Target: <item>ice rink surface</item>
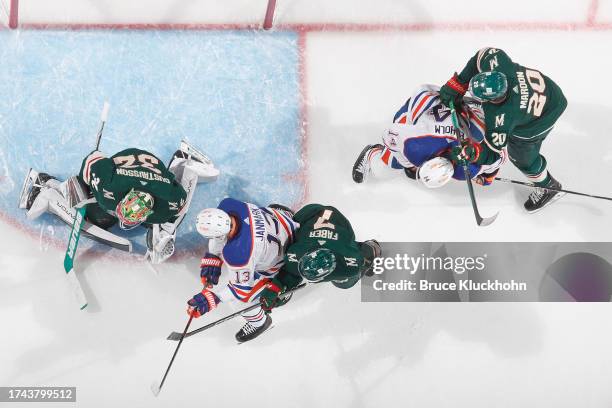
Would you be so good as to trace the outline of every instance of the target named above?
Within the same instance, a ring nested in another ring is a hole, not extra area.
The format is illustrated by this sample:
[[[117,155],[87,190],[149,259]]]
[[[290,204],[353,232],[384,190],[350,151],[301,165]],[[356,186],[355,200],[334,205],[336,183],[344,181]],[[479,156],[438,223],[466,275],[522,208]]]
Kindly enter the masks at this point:
[[[520,208],[529,191],[501,184],[476,189],[482,214],[502,213],[489,228],[476,228],[462,182],[437,191],[425,190],[404,177],[356,186],[349,177],[352,163],[364,144],[375,142],[414,88],[421,83],[442,83],[483,45],[501,47],[518,63],[541,70],[561,85],[570,105],[543,146],[552,173],[569,189],[611,196],[612,134],[609,74],[612,62],[607,54],[612,34],[605,24],[589,30],[585,22],[594,21],[593,3],[600,23],[612,14],[610,2],[541,2],[524,12],[532,2],[518,1],[512,9],[495,12],[482,1],[473,1],[471,13],[449,1],[398,7],[396,2],[331,2],[278,1],[277,24],[329,24],[329,31],[280,29],[269,33],[240,29],[226,30],[0,30],[0,234],[0,386],[78,386],[77,407],[155,407],[204,405],[214,407],[367,407],[390,406],[441,407],[611,407],[612,327],[610,304],[510,303],[361,303],[359,288],[343,291],[327,285],[309,288],[296,295],[288,306],[273,312],[275,327],[256,341],[238,346],[232,338],[243,322],[237,319],[185,341],[159,398],[153,398],[148,385],[159,381],[176,344],[164,340],[168,333],[185,327],[185,301],[200,289],[198,256],[203,242],[192,230],[195,213],[226,195],[261,203],[277,201],[296,206],[304,200],[336,205],[351,221],[359,238],[387,241],[610,241],[612,207],[607,202],[568,196],[539,214],[527,215]],[[202,185],[179,239],[182,256],[154,268],[140,261],[140,254],[127,256],[84,241],[76,260],[77,273],[91,304],[84,313],[76,308],[61,267],[67,230],[49,217],[29,223],[15,205],[26,168],[34,165],[64,178],[74,173],[92,144],[103,99],[111,100],[111,115],[101,148],[108,154],[135,144],[168,159],[183,136],[204,149],[218,163],[223,175],[216,184]],[[50,12],[45,1],[30,1],[23,10],[24,23],[248,23],[260,21],[265,4],[233,0],[226,7],[155,1],[147,13],[112,0],[103,9],[89,2],[64,1],[68,14]],[[333,24],[425,24],[390,30],[341,30]],[[232,304],[194,322],[195,328],[232,311]],[[508,163],[501,175],[521,179],[517,171]],[[478,26],[487,21],[512,28]]]

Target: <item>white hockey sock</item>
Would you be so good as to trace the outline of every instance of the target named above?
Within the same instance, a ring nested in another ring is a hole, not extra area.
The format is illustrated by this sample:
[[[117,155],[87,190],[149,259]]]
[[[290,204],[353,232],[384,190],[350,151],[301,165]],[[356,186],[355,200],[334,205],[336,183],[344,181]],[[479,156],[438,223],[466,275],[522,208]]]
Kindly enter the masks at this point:
[[[253,310],[243,313],[242,315],[252,326],[257,328],[262,326],[265,322],[266,318],[266,314],[261,307],[258,307]]]

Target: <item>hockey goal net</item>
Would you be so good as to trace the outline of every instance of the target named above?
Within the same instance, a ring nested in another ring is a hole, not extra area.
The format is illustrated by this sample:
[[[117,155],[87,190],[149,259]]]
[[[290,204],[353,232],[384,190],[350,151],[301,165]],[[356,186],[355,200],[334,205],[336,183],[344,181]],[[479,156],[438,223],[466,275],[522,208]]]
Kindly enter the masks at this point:
[[[17,28],[18,24],[18,0],[0,0],[0,26],[12,28]]]

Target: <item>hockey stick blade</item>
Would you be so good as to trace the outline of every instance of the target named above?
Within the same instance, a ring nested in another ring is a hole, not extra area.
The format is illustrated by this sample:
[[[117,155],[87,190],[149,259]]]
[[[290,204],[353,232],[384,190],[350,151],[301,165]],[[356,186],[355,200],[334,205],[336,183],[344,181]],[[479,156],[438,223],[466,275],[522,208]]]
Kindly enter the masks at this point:
[[[73,263],[80,235],[81,228],[84,221],[85,209],[86,208],[82,207],[77,209],[74,222],[71,231],[64,259],[64,269],[74,295],[78,302],[80,309],[81,310],[85,309],[88,304],[87,300],[80,284],[75,274]]]
[[[493,223],[496,219],[499,214],[499,210],[497,213],[490,217],[486,218],[479,217],[478,222],[477,222],[479,226],[487,226]]]
[[[161,389],[157,383],[152,383],[150,387],[151,390],[154,396],[157,397],[159,394]]]

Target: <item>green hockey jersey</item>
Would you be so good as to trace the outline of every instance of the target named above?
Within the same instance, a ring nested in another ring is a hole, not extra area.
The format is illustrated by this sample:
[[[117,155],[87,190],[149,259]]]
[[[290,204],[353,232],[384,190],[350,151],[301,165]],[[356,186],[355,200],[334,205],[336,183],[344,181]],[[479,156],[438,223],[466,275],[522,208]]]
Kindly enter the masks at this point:
[[[549,78],[536,70],[525,67],[513,62],[503,50],[492,48],[483,48],[470,59],[465,67],[457,76],[462,83],[468,83],[474,75],[480,72],[489,71],[497,71],[506,75],[508,82],[508,94],[506,100],[500,104],[488,103],[483,103],[486,130],[485,139],[487,146],[492,150],[491,154],[482,154],[477,163],[488,164],[498,158],[492,152],[499,152],[507,145],[509,137],[513,137],[527,141],[544,133],[550,129],[566,108],[567,102],[559,86]]]
[[[109,158],[104,157],[99,151],[94,151],[84,159],[80,170],[79,177],[89,187],[99,206],[109,214],[114,216],[118,202],[132,189],[149,193],[154,197],[153,213],[146,220],[146,224],[158,224],[174,221],[186,202],[186,193],[181,184],[176,181],[174,176],[157,157],[146,151],[134,148],[130,148],[119,152]]]
[[[339,210],[331,206],[326,206],[319,204],[309,204],[298,211],[292,218],[301,224],[296,233],[296,238],[293,244],[288,247],[285,253],[285,262],[278,277],[281,282],[288,287],[293,287],[301,282],[302,278],[298,270],[298,264],[301,257],[307,253],[318,248],[326,248],[334,252],[336,259],[336,269],[322,280],[326,282],[330,281],[339,288],[349,288],[359,281],[364,263],[364,258],[360,251],[359,245],[355,240],[355,234],[349,222]]]

